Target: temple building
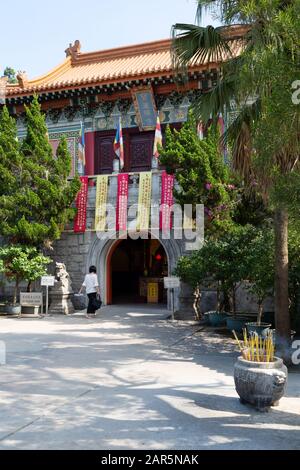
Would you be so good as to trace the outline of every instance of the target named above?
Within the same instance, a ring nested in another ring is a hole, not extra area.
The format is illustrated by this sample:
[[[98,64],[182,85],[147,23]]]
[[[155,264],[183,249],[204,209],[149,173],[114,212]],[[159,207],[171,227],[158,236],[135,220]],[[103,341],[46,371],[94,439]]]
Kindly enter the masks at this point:
[[[178,82],[172,66],[171,40],[161,40],[148,43],[95,52],[85,53],[81,51],[81,43],[77,41],[65,50],[66,58],[59,66],[40,78],[29,80],[26,73],[18,73],[18,84],[6,84],[5,97],[10,113],[16,117],[20,139],[25,135],[24,106],[37,94],[46,118],[50,142],[55,151],[62,135],[66,137],[72,158],[72,178],[80,167],[80,139],[83,143],[85,156],[84,174],[81,170],[80,175],[86,177],[88,191],[86,217],[84,229],[75,231],[73,226],[67,227],[51,255],[57,261],[64,262],[71,277],[75,290],[80,288],[84,276],[90,265],[97,265],[104,304],[148,302],[171,304],[171,300],[163,286],[163,278],[172,274],[179,257],[192,251],[191,244],[186,240],[177,240],[171,231],[171,239],[162,239],[160,230],[147,239],[112,239],[99,235],[96,229],[95,218],[96,201],[98,177],[103,175],[102,184],[106,184],[107,202],[116,208],[121,174],[127,177],[128,207],[139,202],[141,181],[145,181],[144,175],[150,175],[150,197],[153,204],[161,204],[164,171],[153,156],[155,130],[158,114],[163,135],[167,124],[178,129],[187,118],[189,109],[197,96],[208,91],[218,80],[219,64],[214,62],[200,63],[196,61],[188,69],[188,81]],[[124,147],[124,167],[116,157],[114,142],[121,117]],[[179,309],[190,303],[186,288],[176,288],[175,307]],[[232,34],[233,44],[241,32],[234,28],[227,34]],[[242,47],[237,40],[236,48]],[[128,218],[129,229],[132,221]],[[84,131],[84,139],[79,135]]]

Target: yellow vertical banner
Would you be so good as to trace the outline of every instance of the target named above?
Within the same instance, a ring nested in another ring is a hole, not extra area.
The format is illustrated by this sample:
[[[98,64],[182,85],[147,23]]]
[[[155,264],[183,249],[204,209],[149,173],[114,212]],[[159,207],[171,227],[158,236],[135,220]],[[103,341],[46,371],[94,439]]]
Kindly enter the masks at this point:
[[[141,172],[140,175],[139,188],[138,211],[137,222],[137,226],[136,230],[142,232],[149,230],[150,221],[151,203],[152,181],[152,172]]]
[[[105,232],[106,228],[106,218],[107,208],[108,186],[108,175],[97,176],[97,186],[96,199],[95,222],[95,228],[96,232]]]

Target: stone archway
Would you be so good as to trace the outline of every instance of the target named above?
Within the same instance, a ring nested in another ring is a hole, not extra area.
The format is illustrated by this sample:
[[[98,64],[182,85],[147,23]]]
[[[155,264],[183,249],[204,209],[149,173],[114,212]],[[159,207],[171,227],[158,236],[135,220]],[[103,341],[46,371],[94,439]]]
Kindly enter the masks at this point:
[[[148,285],[154,283],[157,287],[157,291],[155,288],[155,301],[159,304],[167,304],[167,293],[164,288],[163,282],[163,278],[169,275],[168,262],[168,257],[166,252],[159,240],[151,238],[134,240],[129,237],[114,245],[110,251],[107,260],[107,268],[106,272],[107,280],[107,291],[108,303],[115,304],[145,304],[148,300]]]
[[[91,244],[87,258],[87,262],[86,269],[88,270],[89,266],[94,265],[98,268],[101,292],[104,305],[110,304],[112,299],[111,283],[110,278],[109,265],[112,256],[115,250],[122,241],[122,239],[116,239],[98,238],[96,237]],[[152,237],[159,241],[164,249],[168,260],[168,275],[172,274],[176,266],[178,258],[180,257],[182,253],[180,244],[175,240],[164,240],[159,237]],[[179,291],[175,297],[175,308],[179,309]],[[168,298],[168,306],[171,307],[171,302]]]

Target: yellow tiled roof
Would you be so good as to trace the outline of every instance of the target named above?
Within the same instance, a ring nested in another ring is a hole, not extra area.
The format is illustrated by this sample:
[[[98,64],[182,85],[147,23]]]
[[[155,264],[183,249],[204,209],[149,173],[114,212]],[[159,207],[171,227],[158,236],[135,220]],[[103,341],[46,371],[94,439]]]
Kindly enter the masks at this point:
[[[144,78],[159,77],[173,74],[171,51],[171,39],[158,41],[136,45],[89,53],[78,53],[65,59],[63,63],[45,75],[33,80],[27,80],[26,74],[24,80],[19,80],[19,83],[15,85],[7,85],[6,92],[7,96],[23,96],[34,92],[39,93],[80,87],[83,86],[95,86],[116,83]],[[191,71],[196,71],[207,68],[208,63],[194,63],[191,67]],[[242,46],[239,40],[233,46],[234,54],[238,54]],[[218,64],[209,64],[213,66]]]

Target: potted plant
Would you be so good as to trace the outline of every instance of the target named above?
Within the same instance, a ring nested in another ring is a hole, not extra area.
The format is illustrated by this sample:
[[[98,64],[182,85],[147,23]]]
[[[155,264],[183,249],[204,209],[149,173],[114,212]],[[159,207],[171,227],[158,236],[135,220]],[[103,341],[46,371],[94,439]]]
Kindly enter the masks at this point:
[[[249,334],[254,333],[264,337],[268,334],[272,325],[271,323],[266,323],[262,322],[263,314],[263,306],[264,300],[272,294],[274,290],[274,239],[272,231],[261,230],[257,230],[256,234],[250,243],[248,253],[248,268],[247,266],[249,284],[248,285],[248,290],[257,297],[258,309],[257,321],[248,323],[245,325]]]
[[[239,287],[245,278],[245,274],[247,271],[247,250],[248,242],[253,236],[253,227],[244,226],[246,227],[237,227],[233,228],[229,231],[224,233],[225,234],[213,243],[212,250],[215,255],[210,257],[211,269],[214,270],[215,275],[220,282],[222,287],[224,297],[229,299],[230,313],[226,315],[226,319],[227,329],[234,330],[241,332],[245,326],[245,323],[249,320],[248,316],[238,314],[237,310],[236,293]]]
[[[6,307],[7,303],[5,302],[1,302],[0,305],[0,314],[6,313]]]
[[[225,325],[228,317],[228,305],[229,303],[234,310],[235,306],[235,299],[234,295],[236,282],[238,281],[238,270],[233,269],[229,252],[231,249],[230,245],[228,241],[229,236],[228,233],[216,239],[208,239],[199,253],[201,257],[204,268],[204,277],[212,284],[216,286],[217,300],[215,310],[208,312],[209,321],[211,326],[218,327]]]
[[[10,281],[14,281],[14,291],[12,304],[7,304],[6,309],[6,314],[17,315],[21,315],[21,305],[17,303],[21,281],[28,281],[27,291],[30,292],[32,283],[33,282],[46,274],[45,266],[51,262],[51,260],[40,253],[36,248],[19,245],[13,245],[11,246],[7,246],[0,249],[0,273],[4,273],[5,277]]]
[[[216,309],[207,313],[211,326],[222,326],[231,321],[230,328],[242,329],[245,323],[246,319],[242,317],[242,323],[240,327],[241,319],[236,317],[236,291],[243,277],[244,271],[244,261],[247,243],[245,239],[249,232],[248,228],[241,227],[225,231],[220,237],[207,239],[201,249],[190,257],[182,257],[177,267],[177,274],[195,289],[195,287],[209,283],[216,286],[217,296]],[[229,310],[233,316],[229,318]]]
[[[180,277],[181,280],[193,289],[193,309],[196,320],[203,320],[203,315],[201,311],[201,307],[202,289],[205,283],[206,270],[203,258],[200,251],[195,252],[190,256],[184,256],[179,259],[177,266],[174,272],[176,276]]]
[[[184,256],[179,259],[175,272],[178,277],[192,288],[194,293],[194,300],[193,307],[195,314],[197,320],[207,319],[209,324],[213,326],[220,326],[226,323],[226,313],[221,311],[221,296],[222,286],[220,281],[216,280],[217,275],[213,267],[216,268],[215,258],[214,255],[216,251],[211,241],[206,242],[201,250],[195,252],[189,256]],[[216,310],[203,313],[201,311],[201,301],[203,289],[213,285],[213,286],[217,285],[217,299]]]
[[[215,282],[217,297],[216,309],[208,312],[207,313],[209,324],[214,327],[221,327],[226,325],[227,314],[224,310],[224,303],[222,297],[223,289],[222,282],[220,281]]]
[[[246,404],[248,403],[254,406],[259,411],[268,411],[271,406],[276,406],[285,393],[288,373],[282,359],[275,357],[274,353],[275,349],[271,331],[264,339],[256,334],[249,337],[244,329],[244,341],[239,341],[235,332],[233,332],[242,355],[238,359],[234,367],[234,377],[236,390],[240,398],[241,403]]]

